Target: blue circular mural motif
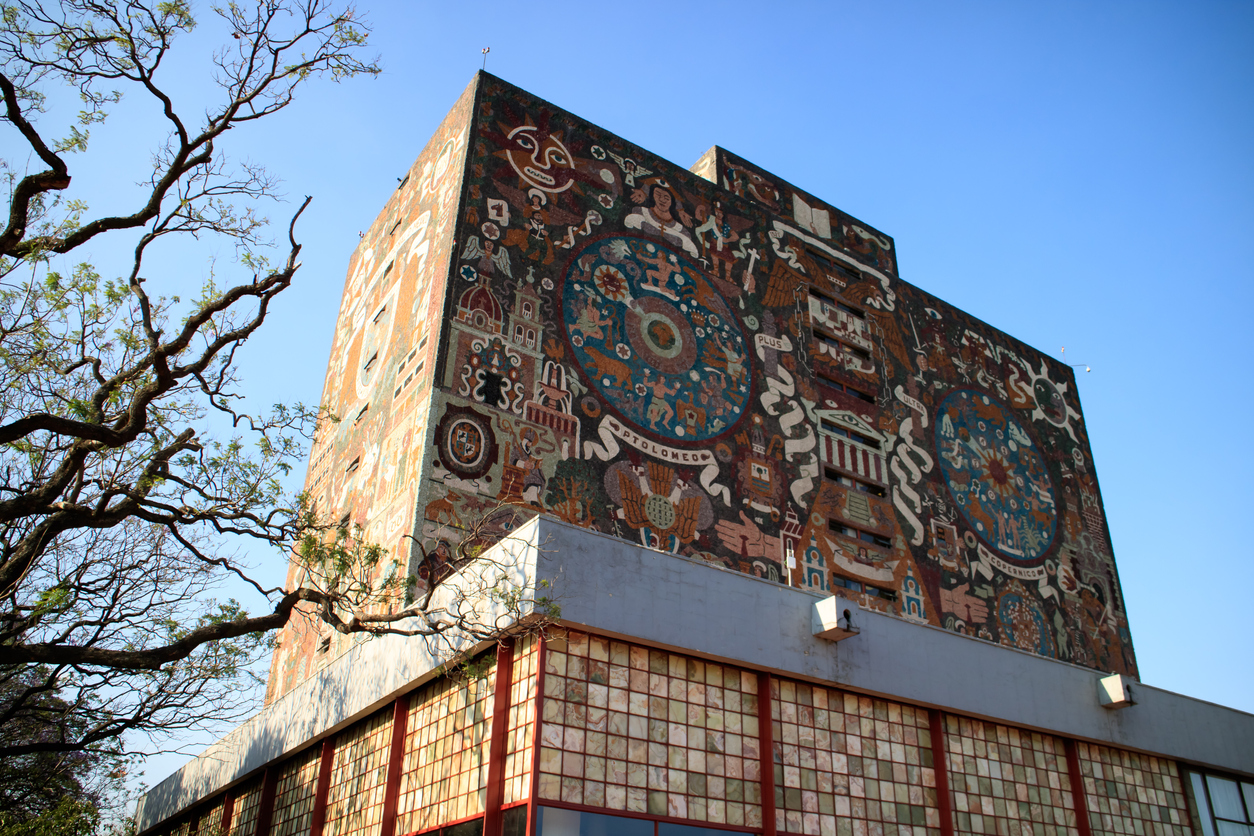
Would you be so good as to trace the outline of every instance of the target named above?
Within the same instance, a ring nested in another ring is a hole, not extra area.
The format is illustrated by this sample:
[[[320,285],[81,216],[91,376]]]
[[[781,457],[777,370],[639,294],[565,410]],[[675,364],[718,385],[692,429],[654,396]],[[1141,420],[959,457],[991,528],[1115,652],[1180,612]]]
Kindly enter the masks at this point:
[[[743,417],[751,389],[748,345],[738,321],[709,278],[691,261],[657,242],[620,235],[592,242],[579,251],[570,263],[562,289],[562,307],[567,343],[595,391],[628,423],[645,434],[668,441],[699,442],[723,434]]]
[[[1019,591],[1012,591],[1001,595],[997,605],[997,615],[1003,638],[1008,639],[1015,647],[1049,657],[1056,657],[1054,640],[1046,618],[1038,603],[1032,601]]]
[[[1004,557],[1021,562],[1038,562],[1052,544],[1057,526],[1056,496],[1042,457],[1022,426],[1001,403],[978,391],[958,390],[950,393],[940,404],[935,419],[935,443],[942,474],[962,515],[983,541]]]

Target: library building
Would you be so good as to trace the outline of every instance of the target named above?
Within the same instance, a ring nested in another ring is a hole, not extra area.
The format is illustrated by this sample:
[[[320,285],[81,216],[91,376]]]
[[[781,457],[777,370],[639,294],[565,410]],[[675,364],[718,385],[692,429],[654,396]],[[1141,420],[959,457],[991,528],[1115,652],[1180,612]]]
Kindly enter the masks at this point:
[[[138,836],[904,836],[1094,834],[1254,836],[1254,716],[1142,683],[1073,368],[901,279],[893,237],[717,145],[684,169],[487,73],[478,73],[407,172],[350,258],[321,403],[341,418],[314,439],[305,486],[321,518],[341,521],[407,564],[419,591],[466,603],[488,564],[500,576],[475,611],[493,630],[489,641],[340,635],[313,618],[296,618],[279,634],[262,709],[140,799]],[[459,563],[456,547],[472,530],[489,548]],[[505,507],[517,522],[492,528],[493,514]]]

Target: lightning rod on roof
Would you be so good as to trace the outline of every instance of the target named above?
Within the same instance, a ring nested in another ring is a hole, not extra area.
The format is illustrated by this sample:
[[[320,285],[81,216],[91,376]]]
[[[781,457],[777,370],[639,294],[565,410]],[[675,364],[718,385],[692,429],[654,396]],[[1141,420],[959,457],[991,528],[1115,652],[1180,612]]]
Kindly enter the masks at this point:
[[[1066,364],[1074,368],[1078,368],[1083,366],[1086,373],[1091,372],[1091,368],[1088,364],[1084,363],[1080,363],[1076,364]],[[1060,348],[1060,352],[1065,362],[1065,346]]]

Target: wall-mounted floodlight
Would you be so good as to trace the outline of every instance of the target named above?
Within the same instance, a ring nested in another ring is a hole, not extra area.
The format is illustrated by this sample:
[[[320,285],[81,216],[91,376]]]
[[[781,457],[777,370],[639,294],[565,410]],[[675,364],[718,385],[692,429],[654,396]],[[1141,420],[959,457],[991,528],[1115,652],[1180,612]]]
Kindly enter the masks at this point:
[[[1132,688],[1134,680],[1121,674],[1113,674],[1098,679],[1099,691],[1099,701],[1102,707],[1109,709],[1121,709],[1135,704]]]
[[[815,636],[832,641],[839,641],[859,634],[858,617],[860,610],[857,602],[835,596],[813,603],[812,614],[812,631]]]

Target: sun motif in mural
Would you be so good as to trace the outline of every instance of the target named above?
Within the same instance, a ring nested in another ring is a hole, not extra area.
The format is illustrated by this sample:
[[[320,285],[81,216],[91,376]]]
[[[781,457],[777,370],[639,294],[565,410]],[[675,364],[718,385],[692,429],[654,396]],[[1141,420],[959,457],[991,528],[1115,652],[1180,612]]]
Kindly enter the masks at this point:
[[[512,129],[506,138],[506,147],[502,153],[526,186],[551,193],[559,193],[571,187],[576,180],[573,156],[563,143],[559,134],[550,133],[544,128],[526,124]]]
[[[591,242],[573,256],[561,291],[566,341],[592,387],[627,423],[649,436],[669,442],[695,443],[722,435],[743,419],[752,389],[749,349],[738,319],[703,271],[683,256],[656,242],[620,235]]]
[[[1006,456],[996,449],[990,448],[982,448],[975,453],[976,459],[975,465],[982,473],[988,491],[996,493],[1001,501],[1009,501],[1018,490],[1018,486],[1012,475],[1012,465]]]
[[[628,295],[627,282],[621,271],[610,265],[603,265],[595,271],[594,282],[598,291],[608,299],[615,302],[624,301]]]
[[[1053,542],[1057,527],[1055,492],[1042,457],[1023,427],[1003,405],[982,393],[966,389],[954,391],[944,399],[937,410],[935,440],[941,472],[959,509],[979,537],[1004,557],[1021,562],[1039,562]]]
[[[1069,387],[1066,382],[1055,382],[1050,378],[1046,362],[1042,359],[1040,371],[1031,375],[1030,381],[1035,407],[1031,415],[1033,420],[1043,420],[1054,426],[1064,429],[1074,442],[1076,438],[1072,427],[1072,420],[1083,423],[1081,414],[1071,406],[1066,397]]]

